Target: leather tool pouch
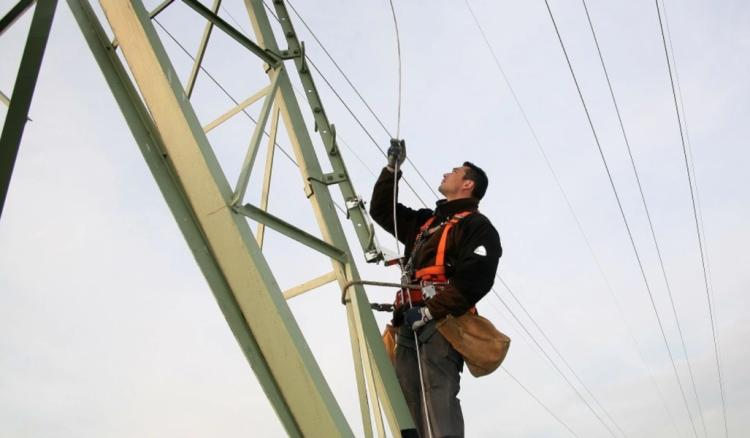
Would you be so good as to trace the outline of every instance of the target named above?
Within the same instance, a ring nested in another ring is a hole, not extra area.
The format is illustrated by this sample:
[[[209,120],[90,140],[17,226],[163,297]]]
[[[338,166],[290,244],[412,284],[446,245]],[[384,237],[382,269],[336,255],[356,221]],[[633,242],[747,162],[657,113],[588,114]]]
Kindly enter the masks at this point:
[[[479,377],[488,375],[495,371],[501,364],[506,356],[510,345],[510,338],[498,331],[490,321],[478,315],[469,312],[459,317],[447,316],[438,321],[437,329],[463,357],[469,370],[474,377]]]

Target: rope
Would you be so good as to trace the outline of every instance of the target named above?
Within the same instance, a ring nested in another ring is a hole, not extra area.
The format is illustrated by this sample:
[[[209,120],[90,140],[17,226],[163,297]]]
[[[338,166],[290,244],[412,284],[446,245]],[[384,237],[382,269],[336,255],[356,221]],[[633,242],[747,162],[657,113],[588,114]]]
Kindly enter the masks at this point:
[[[429,414],[427,406],[426,394],[420,350],[420,345],[417,333],[414,330],[415,350],[417,355],[418,367],[421,389],[422,400],[427,426],[429,437],[432,438],[433,436]],[[397,220],[398,180],[399,163],[396,161],[394,169],[393,211],[394,227],[394,235],[396,242],[396,252],[400,255]],[[409,279],[406,278],[405,271],[402,258],[398,258],[402,276],[402,283],[406,283]],[[411,298],[410,292],[407,296],[410,310],[414,307]],[[404,302],[404,288],[401,288],[400,291],[402,302]]]
[[[390,0],[390,4],[392,12],[394,23],[395,28],[397,45],[398,61],[398,102],[397,123],[396,138],[400,138],[401,113],[402,93],[402,66],[401,55],[400,38],[399,31],[396,14],[393,2],[393,0]]]

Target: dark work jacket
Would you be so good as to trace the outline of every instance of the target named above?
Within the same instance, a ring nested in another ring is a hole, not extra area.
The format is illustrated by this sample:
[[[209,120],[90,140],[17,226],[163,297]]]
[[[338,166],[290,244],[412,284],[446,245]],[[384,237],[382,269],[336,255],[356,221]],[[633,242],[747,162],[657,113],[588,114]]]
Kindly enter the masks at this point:
[[[490,291],[493,285],[502,250],[499,235],[487,217],[477,211],[479,201],[475,198],[465,198],[448,202],[444,199],[438,202],[434,211],[426,208],[414,210],[397,202],[397,215],[398,240],[405,245],[405,259],[408,260],[421,226],[431,217],[436,216],[432,226],[446,222],[456,214],[466,211],[474,212],[460,220],[449,232],[445,253],[446,275],[450,283],[441,293],[426,302],[433,319],[439,319],[447,315],[460,316],[469,310]],[[371,201],[370,214],[375,222],[390,234],[394,234],[393,200],[394,174],[384,168],[374,188]],[[442,228],[431,235],[416,256],[414,268],[415,271],[435,264],[438,246],[443,232]],[[480,247],[484,247],[485,251],[481,251]]]

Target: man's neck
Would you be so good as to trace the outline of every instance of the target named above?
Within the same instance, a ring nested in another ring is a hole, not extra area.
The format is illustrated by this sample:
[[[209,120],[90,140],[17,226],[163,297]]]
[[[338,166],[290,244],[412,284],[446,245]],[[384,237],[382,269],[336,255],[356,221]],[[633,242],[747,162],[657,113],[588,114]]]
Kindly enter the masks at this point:
[[[471,195],[463,194],[457,194],[459,195],[451,196],[446,196],[446,202],[449,202],[461,199],[466,199],[471,198]]]

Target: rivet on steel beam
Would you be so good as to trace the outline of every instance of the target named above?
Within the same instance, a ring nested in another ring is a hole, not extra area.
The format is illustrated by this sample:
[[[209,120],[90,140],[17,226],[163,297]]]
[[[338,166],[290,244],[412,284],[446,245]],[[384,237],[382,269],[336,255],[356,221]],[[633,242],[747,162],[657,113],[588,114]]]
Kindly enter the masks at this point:
[[[294,35],[295,34],[291,31],[288,31],[286,34],[286,35],[288,38],[292,38]]]
[[[315,107],[314,110],[315,113],[319,113],[321,112],[321,108],[319,107]]]

